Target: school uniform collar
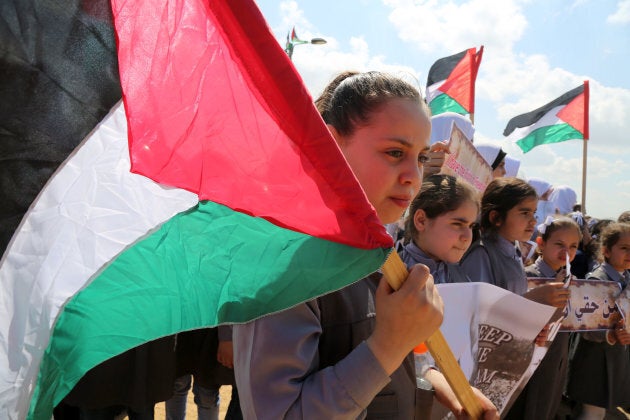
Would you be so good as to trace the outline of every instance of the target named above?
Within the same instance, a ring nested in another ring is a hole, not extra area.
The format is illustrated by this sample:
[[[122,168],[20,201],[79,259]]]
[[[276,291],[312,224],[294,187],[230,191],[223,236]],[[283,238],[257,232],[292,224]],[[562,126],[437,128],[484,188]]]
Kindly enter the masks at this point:
[[[514,241],[510,241],[498,234],[486,237],[489,239],[495,242],[499,250],[504,256],[509,257],[513,259],[521,258],[521,254],[518,248],[518,242]]]
[[[556,273],[543,259],[540,255],[536,260],[534,264],[543,277],[549,277],[547,278],[555,277]]]
[[[430,257],[423,251],[412,241],[405,245],[405,250],[410,254],[417,263],[424,264],[429,268],[430,272],[434,277],[435,283],[442,283],[446,281],[446,267],[445,263],[441,261],[437,262]]]
[[[620,273],[614,269],[611,265],[606,262],[602,262],[602,266],[609,278],[619,283],[624,287],[627,285],[627,281],[628,281],[625,275],[625,272],[624,274]]]

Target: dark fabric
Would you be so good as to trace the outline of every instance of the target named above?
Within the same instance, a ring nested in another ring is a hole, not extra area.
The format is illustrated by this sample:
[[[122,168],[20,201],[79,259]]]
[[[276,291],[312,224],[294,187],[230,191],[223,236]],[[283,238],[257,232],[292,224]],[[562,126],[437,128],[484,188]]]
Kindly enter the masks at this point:
[[[217,361],[218,333],[217,328],[206,328],[197,330],[182,332],[177,335],[177,375],[180,376],[187,374],[193,374],[195,382],[204,387],[209,388],[214,388],[223,385],[235,385],[234,374],[233,369],[228,369]]]
[[[64,399],[64,403],[84,409],[99,409],[112,406],[124,406],[136,412],[144,412],[158,402],[164,401],[172,396],[173,384],[176,377],[175,336],[169,336],[145,344],[130,350],[106,361],[90,370]]]
[[[320,369],[336,364],[370,336],[374,328],[375,322],[375,311],[374,296],[381,274],[376,273],[341,290],[318,298],[318,302],[321,312],[321,320],[322,332],[319,342]],[[367,419],[412,419],[416,414],[416,384],[413,354],[411,352],[401,366],[391,376],[391,382],[383,388],[367,408]],[[429,390],[430,398],[426,398],[424,404],[418,404],[418,410],[429,418],[432,400],[432,394]],[[426,396],[425,392],[418,397]]]
[[[540,364],[506,415],[504,419],[529,419],[533,420],[546,419],[553,419],[559,408],[566,382],[567,374],[569,339],[570,333],[557,333],[557,335]]]
[[[3,252],[29,206],[54,171],[121,98],[115,44],[109,0],[3,0],[0,4],[0,43],[2,50],[0,57],[0,256]]]
[[[585,254],[582,250],[578,250],[573,261],[571,263],[571,273],[579,279],[584,279],[590,270],[589,263],[589,259],[586,253]]]

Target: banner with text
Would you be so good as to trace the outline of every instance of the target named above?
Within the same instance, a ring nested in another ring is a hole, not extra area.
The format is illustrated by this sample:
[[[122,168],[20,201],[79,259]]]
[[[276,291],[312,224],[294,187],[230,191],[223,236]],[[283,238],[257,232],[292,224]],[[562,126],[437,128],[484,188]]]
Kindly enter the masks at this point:
[[[492,169],[477,150],[473,144],[457,126],[453,124],[451,132],[451,137],[449,141],[449,153],[446,154],[444,163],[441,169],[441,173],[462,178],[471,184],[482,194],[486,187],[492,180]]]
[[[622,314],[619,312],[622,301],[629,301],[620,296],[621,289],[618,283],[610,281],[577,279],[571,281],[569,285],[570,297],[568,304],[564,311],[564,319],[561,325],[560,331],[570,331],[574,332],[613,329],[615,324]],[[552,278],[528,278],[528,289],[556,280]]]

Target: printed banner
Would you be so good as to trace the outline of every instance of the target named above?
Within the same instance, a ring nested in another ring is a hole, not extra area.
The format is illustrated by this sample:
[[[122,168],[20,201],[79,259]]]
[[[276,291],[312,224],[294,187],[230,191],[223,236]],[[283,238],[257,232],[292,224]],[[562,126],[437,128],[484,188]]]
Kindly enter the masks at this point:
[[[471,142],[456,124],[452,123],[451,134],[449,145],[449,151],[451,152],[446,154],[444,163],[440,173],[462,178],[474,186],[482,194],[486,187],[492,180],[492,169],[487,163]]]
[[[615,282],[610,281],[577,279],[571,281],[569,285],[570,295],[569,302],[563,313],[564,319],[559,330],[573,332],[614,329],[614,325],[622,314],[618,313],[621,300],[628,306],[627,299],[622,299],[618,297],[621,291],[620,286]],[[552,278],[528,278],[528,287],[532,288],[556,280]]]
[[[506,412],[527,382],[546,353],[546,347],[535,346],[534,341],[538,334],[549,321],[555,311],[553,307],[542,305],[490,284],[478,282],[470,283],[438,284],[438,288],[445,305],[444,320],[441,329],[470,383],[481,390],[497,407],[500,412]]]

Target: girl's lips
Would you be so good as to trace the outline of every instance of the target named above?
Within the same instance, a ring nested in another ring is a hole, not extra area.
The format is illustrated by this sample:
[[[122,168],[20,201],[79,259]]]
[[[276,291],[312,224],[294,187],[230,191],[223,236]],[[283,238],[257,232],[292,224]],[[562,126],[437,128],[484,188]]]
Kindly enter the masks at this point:
[[[405,208],[406,208],[410,205],[411,201],[411,199],[405,198],[401,198],[391,197],[391,199],[394,203],[400,207]]]

